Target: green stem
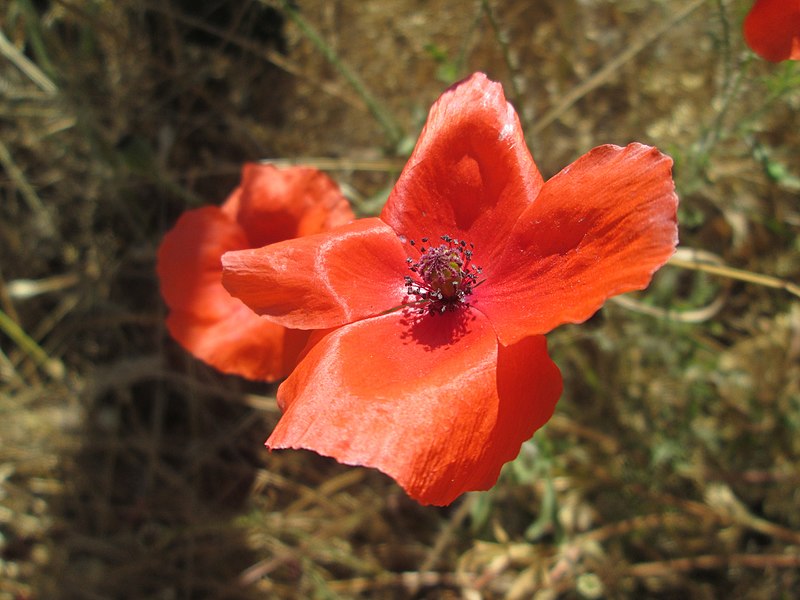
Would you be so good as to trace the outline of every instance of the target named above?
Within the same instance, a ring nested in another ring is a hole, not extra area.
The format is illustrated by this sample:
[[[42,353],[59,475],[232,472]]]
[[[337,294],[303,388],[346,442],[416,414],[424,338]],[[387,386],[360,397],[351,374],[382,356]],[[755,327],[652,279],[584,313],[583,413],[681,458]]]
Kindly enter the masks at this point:
[[[54,378],[59,379],[63,376],[63,366],[59,361],[51,359],[43,349],[12,319],[4,312],[0,309],[0,330],[7,335],[24,351],[49,375]]]
[[[355,73],[347,67],[330,45],[326,43],[314,28],[302,17],[289,0],[282,0],[281,4],[285,13],[292,19],[305,35],[348,82],[365,103],[372,114],[384,129],[391,143],[396,147],[402,140],[405,133],[395,121],[387,109],[368,91],[365,85]]]
[[[522,91],[520,88],[517,76],[517,62],[512,54],[507,33],[501,27],[495,16],[489,0],[482,0],[481,4],[483,12],[486,16],[493,31],[495,39],[500,47],[507,70],[508,68],[513,98],[512,102],[515,106],[518,112],[522,113]]]

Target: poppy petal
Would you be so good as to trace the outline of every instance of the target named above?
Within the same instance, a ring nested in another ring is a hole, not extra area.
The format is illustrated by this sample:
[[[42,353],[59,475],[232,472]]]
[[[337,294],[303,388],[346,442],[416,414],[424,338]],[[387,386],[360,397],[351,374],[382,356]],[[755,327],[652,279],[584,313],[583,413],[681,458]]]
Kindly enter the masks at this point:
[[[230,312],[232,304],[239,305],[221,285],[221,255],[227,251],[248,248],[248,241],[242,228],[218,207],[210,206],[188,211],[181,215],[173,228],[165,234],[157,254],[157,271],[164,300],[171,309],[188,312],[202,319],[215,319],[224,317]]]
[[[172,337],[197,358],[223,372],[261,381],[274,381],[286,377],[295,366],[301,353],[309,338],[310,332],[287,329],[258,316],[238,300],[229,297],[232,305],[231,311],[227,317],[213,320],[198,319],[194,314],[183,311],[171,311],[166,322]]]
[[[255,314],[239,300],[232,297],[222,285],[221,256],[225,251],[248,247],[248,241],[240,226],[219,207],[204,207],[185,212],[164,238],[158,252],[157,270],[164,299],[170,310],[166,323],[172,337],[193,355],[221,371],[257,380],[273,381],[284,377],[291,371],[308,339],[308,332],[290,331]]]
[[[509,347],[498,346],[491,324],[477,311],[458,311],[436,316],[412,316],[399,312],[364,320],[336,329],[315,345],[279,389],[278,401],[285,413],[267,442],[268,448],[305,448],[347,464],[375,467],[394,478],[411,497],[424,504],[447,505],[464,491],[488,489],[495,483],[503,464],[518,455],[521,444],[549,419],[562,389],[561,374],[548,356],[544,336],[534,336]]]
[[[504,247],[504,253],[496,262],[483,265],[485,282],[474,291],[473,305],[489,317],[502,343],[512,343],[531,335],[546,333],[560,324],[582,322],[594,314],[608,297],[647,286],[654,272],[670,258],[677,243],[677,198],[671,176],[671,159],[654,148],[637,143],[624,148],[608,145],[595,148],[546,182],[538,198],[522,215]]]
[[[358,220],[329,232],[277,243],[261,248],[228,253],[223,256],[223,283],[232,295],[242,300],[256,312],[269,316],[271,320],[284,326],[301,329],[322,329],[338,326],[364,317],[373,316],[400,306],[406,294],[404,277],[409,273],[402,245],[392,229],[376,218]]]
[[[747,43],[755,52],[768,61],[777,62],[785,60],[800,60],[800,0],[757,0],[745,19],[743,27],[744,36]]]
[[[338,185],[325,174],[315,168],[305,167],[277,168],[272,165],[249,163],[243,167],[241,185],[229,199],[224,208],[230,203],[238,222],[248,236],[250,248],[263,246],[287,239],[319,233],[348,222],[354,218],[348,202],[339,189]]]
[[[446,235],[477,244],[488,250],[499,246],[520,214],[536,196],[542,184],[542,178],[527,148],[517,114],[505,98],[501,84],[489,80],[483,73],[478,73],[448,89],[433,106],[413,153],[388,199],[381,216],[398,234],[417,241],[424,237],[436,239]]]

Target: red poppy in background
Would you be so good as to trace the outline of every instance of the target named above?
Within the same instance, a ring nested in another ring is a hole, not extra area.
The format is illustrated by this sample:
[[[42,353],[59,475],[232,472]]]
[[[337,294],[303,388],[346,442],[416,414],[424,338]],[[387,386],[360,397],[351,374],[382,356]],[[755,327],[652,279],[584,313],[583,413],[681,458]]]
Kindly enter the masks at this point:
[[[563,388],[559,370],[548,356],[544,334],[560,324],[587,320],[609,296],[646,287],[654,271],[671,257],[677,242],[676,203],[670,159],[649,146],[599,146],[544,183],[526,146],[518,118],[499,85],[479,73],[447,90],[431,109],[427,124],[380,217],[361,219],[327,233],[223,255],[224,286],[254,309],[286,327],[324,330],[277,393],[284,414],[266,444],[271,448],[307,448],[349,464],[375,467],[390,475],[414,498],[425,504],[447,505],[464,491],[489,489],[495,482],[504,463],[516,457],[522,443],[549,419]]]
[[[768,61],[777,62],[785,60],[800,60],[800,0],[757,0],[746,17],[744,23],[744,36],[747,43],[755,52]]]
[[[257,315],[238,299],[231,297],[222,285],[221,255],[228,251],[255,248],[280,241],[322,232],[351,221],[355,217],[335,182],[314,168],[296,167],[281,170],[269,165],[248,164],[243,167],[241,184],[220,207],[210,206],[186,211],[164,238],[158,252],[157,269],[162,295],[170,309],[166,323],[171,335],[190,353],[221,371],[253,379],[272,381],[285,377],[296,364],[298,356],[311,334],[306,331],[292,331]]]

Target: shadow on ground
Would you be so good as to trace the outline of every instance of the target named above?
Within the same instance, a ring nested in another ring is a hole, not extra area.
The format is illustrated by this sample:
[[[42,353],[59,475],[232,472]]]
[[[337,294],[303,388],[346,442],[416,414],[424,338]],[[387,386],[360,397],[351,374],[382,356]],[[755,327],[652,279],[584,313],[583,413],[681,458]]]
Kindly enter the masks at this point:
[[[61,457],[63,493],[52,501],[53,522],[50,562],[43,567],[37,598],[249,598],[248,590],[236,585],[239,575],[256,561],[246,544],[245,532],[233,522],[244,506],[259,464],[258,452],[264,433],[262,419],[254,409],[236,403],[173,373],[160,368],[156,359],[128,360],[98,373],[95,384],[84,394],[85,418],[79,430],[80,443],[72,453]]]

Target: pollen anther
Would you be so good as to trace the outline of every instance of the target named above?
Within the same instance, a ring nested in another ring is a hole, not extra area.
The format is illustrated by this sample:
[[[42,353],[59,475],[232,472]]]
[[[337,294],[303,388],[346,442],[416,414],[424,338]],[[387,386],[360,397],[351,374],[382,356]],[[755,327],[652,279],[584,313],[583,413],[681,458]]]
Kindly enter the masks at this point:
[[[483,281],[477,281],[482,269],[471,263],[474,245],[444,234],[440,239],[445,242],[436,246],[432,244],[427,248],[423,246],[417,247],[414,239],[408,242],[422,254],[418,260],[407,259],[409,269],[416,277],[408,276],[404,278],[408,298],[406,305],[424,313],[434,315],[455,310],[460,307],[468,306],[468,300],[474,288]],[[421,238],[422,243],[428,243],[429,238]]]

